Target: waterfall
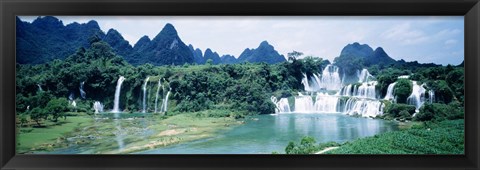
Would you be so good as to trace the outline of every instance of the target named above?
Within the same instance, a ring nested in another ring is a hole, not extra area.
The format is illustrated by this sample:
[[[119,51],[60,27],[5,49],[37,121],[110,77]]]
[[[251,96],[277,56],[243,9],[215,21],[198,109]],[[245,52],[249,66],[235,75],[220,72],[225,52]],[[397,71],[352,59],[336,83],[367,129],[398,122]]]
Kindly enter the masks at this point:
[[[149,78],[148,76],[145,80],[143,88],[143,109],[142,113],[146,113],[146,101],[147,91],[147,87],[149,79]]]
[[[342,86],[342,82],[339,75],[339,68],[333,65],[329,64],[329,66],[328,64],[324,70],[323,70],[320,83],[319,84],[321,88],[325,88],[327,90],[340,90]]]
[[[71,92],[68,98],[69,98],[70,101],[74,100],[74,94],[75,93]]]
[[[368,82],[370,78],[374,77],[369,73],[370,72],[366,69],[362,69],[361,73],[359,75],[357,71],[358,76],[357,74],[359,81],[357,81],[362,83],[364,82]]]
[[[159,77],[157,91],[156,90],[155,104],[155,108],[154,112],[157,113],[158,100],[159,92],[161,85],[161,80]]]
[[[276,106],[276,113],[287,113],[291,112],[290,105],[289,107],[288,99],[286,98],[281,98],[278,102],[276,97],[272,96],[271,99],[271,100]]]
[[[168,102],[168,98],[170,94],[171,90],[171,87],[170,89],[167,93],[163,102],[162,107],[162,112],[166,112],[167,110]]]
[[[413,86],[412,87],[412,91],[411,95],[407,98],[407,103],[416,107],[416,111],[418,112],[418,109],[423,105],[424,101],[424,94],[426,91],[423,85],[418,85],[416,81],[412,81]]]
[[[360,99],[356,98],[350,98],[346,103],[343,112],[348,115],[359,115],[363,117],[375,117],[383,114],[383,110],[384,104],[377,100]]]
[[[323,70],[321,75],[317,74],[313,74],[310,78],[304,72],[303,76],[302,83],[304,86],[304,90],[308,92],[314,92],[322,90],[322,89],[327,90],[340,90],[342,87],[342,81],[339,75],[339,68],[335,66],[330,64],[331,65],[327,65],[325,69]]]
[[[103,112],[103,107],[104,109],[103,103],[102,105],[99,101],[95,101],[93,107],[95,111],[95,113],[98,113]]]
[[[72,105],[75,109],[77,105],[75,101],[72,101],[71,105]]]
[[[83,99],[86,99],[86,92],[83,90],[84,86],[84,81],[80,83],[80,87],[79,88],[80,94]]]
[[[41,93],[43,90],[40,84],[37,84],[38,88],[38,89]]]
[[[299,96],[295,97],[295,112],[305,113],[309,112],[313,112],[314,110],[314,106],[313,101],[311,96]]]
[[[316,91],[318,87],[311,87],[307,76],[304,72],[303,76],[304,76],[301,83],[304,85],[304,90],[308,92],[311,91]]]
[[[350,84],[346,86],[342,87],[338,94],[340,95],[349,97],[354,96],[362,98],[365,98],[376,99],[376,91],[375,87],[377,84],[377,82],[375,81],[371,81],[369,82],[365,82],[363,83],[359,86]]]
[[[388,100],[393,100],[395,99],[394,92],[394,87],[396,84],[396,82],[389,84],[387,88],[387,92],[385,98],[383,99]]]
[[[433,90],[429,90],[428,92],[429,96],[429,102],[431,103],[435,102],[435,92]]]
[[[353,95],[364,98],[376,99],[376,92],[375,87],[377,83],[376,81],[373,81],[369,82],[365,82],[360,85],[357,90],[354,91],[357,92]]]
[[[333,113],[338,112],[337,110],[337,106],[339,99],[339,97],[337,96],[329,95],[325,93],[318,93],[316,97],[316,98],[314,106],[314,110],[317,112]]]
[[[352,96],[352,91],[353,85],[351,84],[348,85],[343,87],[340,92],[340,95],[345,96]]]
[[[125,79],[123,76],[120,76],[117,82],[117,84],[115,94],[114,103],[114,107],[112,111],[113,113],[117,113],[122,112],[119,109],[119,104],[121,88],[122,84]]]

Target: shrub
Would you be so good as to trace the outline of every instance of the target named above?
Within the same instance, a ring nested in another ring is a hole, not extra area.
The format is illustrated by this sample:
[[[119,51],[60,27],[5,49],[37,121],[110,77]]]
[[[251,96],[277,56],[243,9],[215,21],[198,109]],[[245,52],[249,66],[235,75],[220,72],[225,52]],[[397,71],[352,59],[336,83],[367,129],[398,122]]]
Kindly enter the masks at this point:
[[[423,121],[440,121],[448,119],[449,120],[461,119],[464,117],[464,113],[463,108],[459,102],[453,102],[447,105],[445,104],[435,103],[430,104],[428,103],[424,104],[420,109],[419,113],[417,113],[414,119],[414,120]]]
[[[401,118],[405,119],[410,120],[411,116],[415,113],[415,106],[404,104],[399,104],[391,103],[393,104],[386,105],[386,116],[389,116],[393,118]]]
[[[407,99],[411,93],[412,91],[412,82],[409,80],[405,79],[401,79],[399,80],[398,80],[396,85],[395,86],[394,94],[397,98],[397,102],[400,103],[406,103]]]

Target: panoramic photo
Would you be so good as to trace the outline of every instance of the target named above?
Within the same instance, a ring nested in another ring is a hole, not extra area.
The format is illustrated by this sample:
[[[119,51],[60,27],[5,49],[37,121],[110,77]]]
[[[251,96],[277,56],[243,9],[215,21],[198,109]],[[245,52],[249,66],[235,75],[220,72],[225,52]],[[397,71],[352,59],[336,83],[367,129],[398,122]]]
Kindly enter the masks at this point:
[[[149,16],[16,16],[16,153],[21,154],[417,154],[464,154],[464,16]]]

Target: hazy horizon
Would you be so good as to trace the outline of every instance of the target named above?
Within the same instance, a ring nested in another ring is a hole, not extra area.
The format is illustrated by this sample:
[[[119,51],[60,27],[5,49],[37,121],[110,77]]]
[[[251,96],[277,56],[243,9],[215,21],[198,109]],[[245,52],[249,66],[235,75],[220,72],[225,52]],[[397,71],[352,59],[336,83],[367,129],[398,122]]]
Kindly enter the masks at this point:
[[[449,64],[458,65],[464,60],[464,23],[463,16],[391,16],[387,17],[377,16],[270,16],[126,16],[56,16],[66,25],[74,22],[85,23],[91,20],[97,21],[100,27],[105,33],[112,28],[116,30],[133,46],[144,34],[150,38],[155,37],[167,23],[171,23],[176,29],[181,40],[187,45],[191,44],[196,48],[200,48],[203,52],[208,48],[222,55],[230,54],[237,58],[247,48],[257,48],[262,41],[268,41],[280,54],[285,55],[293,50],[303,52],[306,56],[310,55],[323,58],[331,61],[340,54],[341,50],[348,44],[356,42],[367,44],[374,49],[381,46],[394,60],[416,61],[423,63],[433,63],[445,65]],[[31,22],[39,16],[18,16],[23,21]]]

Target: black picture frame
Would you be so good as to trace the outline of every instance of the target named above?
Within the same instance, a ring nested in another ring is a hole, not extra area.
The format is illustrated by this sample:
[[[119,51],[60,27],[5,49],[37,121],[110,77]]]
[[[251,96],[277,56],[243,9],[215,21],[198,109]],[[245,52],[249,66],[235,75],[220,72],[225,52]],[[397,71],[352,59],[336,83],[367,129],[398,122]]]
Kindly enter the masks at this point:
[[[127,169],[455,169],[470,170],[479,169],[480,164],[479,132],[480,126],[479,115],[479,94],[478,87],[480,71],[479,53],[480,49],[480,4],[478,0],[143,0],[83,0],[0,0],[0,7],[1,38],[0,55],[0,169],[112,169],[116,168]],[[459,155],[281,155],[15,155],[15,19],[16,15],[134,15],[138,16],[149,15],[293,15],[435,15],[456,15],[465,16],[465,126],[465,155]]]

